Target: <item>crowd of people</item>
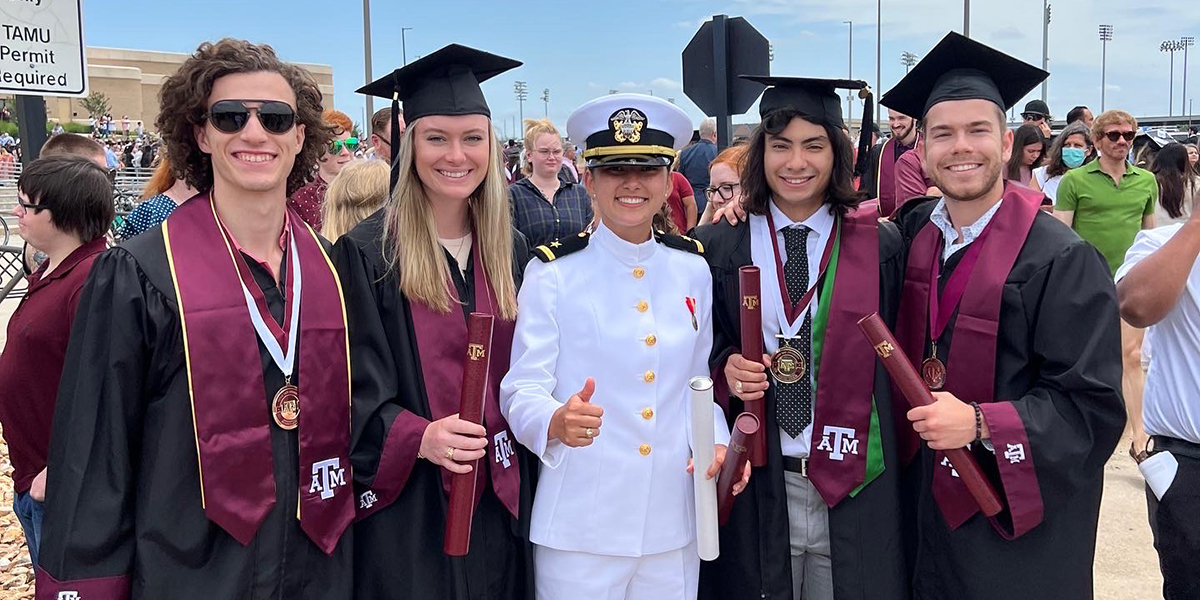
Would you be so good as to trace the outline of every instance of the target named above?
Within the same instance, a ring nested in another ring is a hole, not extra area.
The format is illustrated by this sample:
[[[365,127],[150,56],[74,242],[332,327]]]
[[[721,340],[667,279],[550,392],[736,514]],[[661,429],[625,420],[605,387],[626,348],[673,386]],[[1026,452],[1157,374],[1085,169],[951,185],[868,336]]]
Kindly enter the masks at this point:
[[[761,76],[760,122],[746,139],[719,149],[714,119],[694,125],[680,108],[653,96],[614,93],[585,103],[560,128],[548,119],[527,119],[522,140],[498,140],[480,84],[522,63],[452,43],[358,90],[394,102],[371,117],[369,139],[359,140],[347,115],[326,106],[311,76],[261,44],[229,39],[201,45],[162,86],[155,139],[123,117],[121,146],[70,133],[55,134],[17,180],[20,235],[45,255],[12,319],[0,363],[0,416],[14,467],[15,506],[37,574],[38,599],[174,598],[750,599],[1090,599],[1104,466],[1127,430],[1141,472],[1167,599],[1199,596],[1200,437],[1194,359],[1200,339],[1200,222],[1196,147],[1171,141],[1137,157],[1138,121],[1126,111],[1074,108],[1057,134],[1045,102],[1030,101],[1014,131],[1004,115],[1048,73],[952,32],[878,102],[888,109],[889,137],[866,118],[858,141],[849,136],[838,89],[865,90],[865,82]],[[105,238],[114,215],[111,169],[134,165],[155,171],[112,248]],[[867,340],[859,322],[875,312],[896,337]],[[705,484],[721,490],[722,515],[696,491]],[[906,356],[920,380],[896,375]]]

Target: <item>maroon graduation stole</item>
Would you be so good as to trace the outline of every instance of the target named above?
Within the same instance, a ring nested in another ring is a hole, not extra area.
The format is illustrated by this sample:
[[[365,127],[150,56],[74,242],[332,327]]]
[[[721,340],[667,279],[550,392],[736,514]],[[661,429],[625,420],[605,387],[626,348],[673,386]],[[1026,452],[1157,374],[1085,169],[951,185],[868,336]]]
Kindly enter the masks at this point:
[[[896,203],[895,167],[896,166],[895,147],[898,143],[894,138],[886,141],[880,152],[879,165],[876,181],[877,189],[877,197],[880,211],[883,216],[889,216],[895,211]]]
[[[864,481],[868,462],[868,439],[871,429],[872,400],[876,357],[872,346],[857,331],[857,322],[864,316],[878,311],[879,295],[879,260],[878,221],[874,207],[855,211],[841,219],[841,242],[818,374],[809,463],[809,478],[830,507],[835,506]]]
[[[477,243],[472,252],[475,299],[475,312],[490,314],[495,317],[487,380],[485,388],[484,421],[488,444],[484,461],[495,493],[514,518],[519,515],[520,470],[515,453],[516,440],[499,408],[499,389],[501,381],[508,369],[515,323],[500,316],[493,289],[483,264],[481,248]],[[417,301],[409,301],[416,335],[422,375],[432,422],[459,412],[467,334],[466,319],[455,298],[449,313],[442,314]],[[476,469],[476,506],[484,490],[483,469]],[[453,474],[442,468],[443,491],[448,497]],[[451,281],[446,281],[453,293],[455,287]]]
[[[247,308],[237,252],[226,237],[209,194],[201,194],[180,206],[161,227],[179,308],[201,479],[201,501],[207,517],[244,545],[248,545],[276,501],[270,426],[272,421],[271,393],[266,395],[257,335]],[[339,279],[316,236],[290,208],[288,217],[302,281],[299,315],[288,314],[285,322],[298,318],[299,354],[296,364],[299,405],[298,426],[300,474],[298,518],[304,531],[326,554],[331,554],[354,516],[349,455],[350,431],[350,392],[349,355],[344,306]],[[276,325],[253,279],[246,285],[254,299],[253,307],[268,324]],[[275,326],[270,333],[287,338],[286,330]],[[288,282],[295,275],[289,265]]]
[[[1006,185],[1002,203],[979,239],[973,243],[974,264],[965,264],[968,256],[955,268],[971,271],[960,301],[946,368],[945,389],[966,402],[978,402],[990,429],[1000,476],[1012,519],[1011,533],[993,517],[992,524],[1003,537],[1013,539],[1041,522],[1043,507],[1028,439],[1023,423],[1011,403],[997,402],[994,393],[998,330],[1003,287],[1038,212],[1042,194],[1017,185]],[[944,244],[940,230],[931,221],[924,226],[910,246],[896,336],[909,357],[924,357],[931,294],[937,294],[937,281],[929,277],[930,265],[940,257]],[[936,452],[933,493],[950,529],[957,529],[979,510],[976,504],[942,452]],[[897,406],[895,417],[905,460],[911,457],[920,442],[906,418],[907,407]],[[953,306],[940,306],[939,311],[953,311]]]

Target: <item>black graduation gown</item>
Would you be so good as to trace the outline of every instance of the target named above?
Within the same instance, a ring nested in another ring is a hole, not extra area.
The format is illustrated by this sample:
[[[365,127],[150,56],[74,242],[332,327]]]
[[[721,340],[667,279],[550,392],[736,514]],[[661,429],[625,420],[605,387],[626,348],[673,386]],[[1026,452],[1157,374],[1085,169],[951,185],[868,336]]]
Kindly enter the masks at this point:
[[[356,523],[355,558],[355,600],[394,599],[498,600],[533,598],[532,545],[527,541],[536,469],[525,448],[514,444],[521,470],[520,519],[513,519],[497,498],[489,482],[474,517],[469,554],[461,559],[447,557],[442,550],[447,499],[443,490],[440,466],[418,459],[398,499]],[[409,301],[400,293],[398,270],[389,272],[381,243],[384,211],[380,210],[335,243],[333,258],[345,292],[349,325],[353,387],[353,463],[356,487],[369,490],[373,485],[383,446],[397,415],[406,410],[429,420],[430,412]],[[472,265],[462,278],[450,254],[446,254],[457,291],[467,302],[463,318],[474,308],[475,293]],[[524,236],[514,230],[514,277],[518,287],[530,254]]]
[[[914,597],[924,600],[1008,600],[1019,598],[1089,599],[1093,597],[1093,562],[1105,464],[1124,430],[1125,418],[1121,388],[1122,370],[1117,300],[1109,269],[1098,251],[1049,214],[1038,213],[1004,285],[999,318],[994,389],[997,399],[1013,400],[1027,433],[1044,507],[1043,521],[1015,540],[1005,541],[982,514],[977,514],[955,531],[950,531],[933,497],[931,480],[936,455],[923,444],[918,458],[922,482],[918,502],[918,542],[914,578]],[[929,199],[907,202],[896,219],[908,244],[928,221],[937,200]],[[994,454],[975,444],[974,454],[1003,498]],[[938,288],[943,287],[965,253],[965,248],[950,257],[942,269]],[[948,357],[957,312],[938,343],[940,357]]]
[[[909,597],[909,582],[901,526],[903,517],[898,486],[898,468],[889,379],[880,362],[875,362],[874,391],[881,429],[885,470],[856,496],[846,498],[828,512],[834,592],[838,600],[903,600]],[[768,389],[766,398],[767,466],[754,469],[749,487],[737,497],[728,522],[720,530],[721,553],[716,561],[701,563],[699,598],[713,600],[792,599],[792,581],[788,513],[778,426],[774,413],[774,389]],[[696,229],[693,236],[703,243],[714,280],[714,342],[710,367],[721,378],[725,361],[741,344],[739,267],[753,264],[748,220],[733,226],[724,221]],[[883,223],[879,231],[880,261],[880,313],[888,324],[894,323],[905,262],[900,236],[892,225]],[[731,395],[726,416],[730,423],[744,409],[741,401]],[[856,373],[825,373],[821,376],[855,377]],[[777,282],[763,280],[763,290]]]
[[[131,575],[133,599],[351,599],[351,530],[346,530],[332,555],[327,557],[301,529],[297,515],[299,463],[298,431],[269,427],[277,500],[250,543],[245,547],[207,518],[201,506],[199,466],[177,303],[160,227],[152,230],[98,256],[83,291],[69,346],[55,417],[49,459],[49,481],[40,566],[58,581]],[[251,258],[246,259],[276,321],[283,321],[284,299],[271,273]],[[285,379],[259,340],[264,379],[264,411]],[[296,373],[295,382],[302,385],[304,373]]]
[[[861,176],[858,189],[867,194],[868,199],[873,199],[877,197],[877,192],[880,160],[882,155],[882,151],[885,145],[885,141],[881,141],[870,148],[865,166],[865,169]]]

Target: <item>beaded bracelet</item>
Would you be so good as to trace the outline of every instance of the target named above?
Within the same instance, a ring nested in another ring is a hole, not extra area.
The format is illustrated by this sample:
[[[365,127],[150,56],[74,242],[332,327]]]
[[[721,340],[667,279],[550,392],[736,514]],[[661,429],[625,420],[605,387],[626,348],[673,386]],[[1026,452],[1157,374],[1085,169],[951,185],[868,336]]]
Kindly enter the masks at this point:
[[[982,437],[982,412],[979,404],[975,402],[970,403],[974,410],[975,416],[975,437],[973,443],[977,443],[981,441]]]

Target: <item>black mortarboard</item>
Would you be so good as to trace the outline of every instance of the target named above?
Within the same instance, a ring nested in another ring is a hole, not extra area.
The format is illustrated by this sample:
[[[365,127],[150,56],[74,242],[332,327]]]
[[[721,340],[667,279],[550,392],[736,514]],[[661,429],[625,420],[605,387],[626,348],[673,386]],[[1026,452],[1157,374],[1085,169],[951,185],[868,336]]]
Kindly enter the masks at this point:
[[[1005,111],[1014,105],[1027,93],[1049,76],[1047,72],[952,31],[946,36],[894,87],[881,97],[880,104],[904,114],[923,118],[932,106],[945,101],[979,99],[991,101]]]
[[[460,115],[481,114],[490,117],[490,111],[480,87],[480,83],[521,65],[521,62],[457,44],[450,44],[360,88],[356,92],[392,100],[393,123],[401,100],[404,104],[406,122],[411,123],[424,116],[437,115]],[[394,165],[399,143],[398,130],[392,127],[392,154],[390,162]],[[391,183],[394,187],[398,173],[393,171]]]
[[[873,123],[873,102],[868,84],[860,80],[741,75],[745,79],[769,86],[763,93],[759,103],[760,117],[765,118],[775,110],[789,108],[800,112],[814,121],[827,124],[839,129],[846,127],[842,114],[842,100],[837,89],[859,90],[864,101],[864,112],[861,124],[859,147],[859,163],[854,167],[857,175],[864,167],[870,144],[870,133]]]

